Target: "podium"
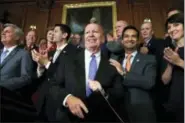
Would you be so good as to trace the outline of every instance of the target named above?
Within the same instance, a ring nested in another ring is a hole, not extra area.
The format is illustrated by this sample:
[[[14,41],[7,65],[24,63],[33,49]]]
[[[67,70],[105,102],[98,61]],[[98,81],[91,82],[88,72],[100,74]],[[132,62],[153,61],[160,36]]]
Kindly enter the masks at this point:
[[[29,103],[20,95],[15,92],[9,90],[3,87],[0,87],[0,103],[1,101],[0,108],[0,121],[3,122],[31,122],[36,121],[37,117],[36,109],[35,109],[33,105]]]

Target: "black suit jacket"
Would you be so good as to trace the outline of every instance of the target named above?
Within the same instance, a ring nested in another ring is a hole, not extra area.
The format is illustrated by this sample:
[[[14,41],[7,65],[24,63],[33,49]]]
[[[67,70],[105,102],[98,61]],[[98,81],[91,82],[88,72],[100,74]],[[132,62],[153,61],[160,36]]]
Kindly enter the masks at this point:
[[[72,61],[67,58],[65,58],[61,64],[57,72],[56,78],[56,82],[53,83],[50,89],[48,99],[47,107],[52,104],[56,110],[53,112],[55,119],[50,119],[52,120],[66,122],[74,121],[78,121],[79,119],[75,116],[72,115],[68,109],[62,105],[65,97],[69,94],[73,94],[75,96],[79,97],[87,106],[89,110],[89,112],[86,117],[85,121],[93,122],[100,121],[115,121],[116,117],[108,107],[105,101],[98,91],[97,93],[93,93],[90,97],[86,98],[85,85],[85,69],[84,54],[84,50],[81,50],[76,56],[75,60],[71,62]],[[123,95],[122,91],[123,92],[121,84],[121,77],[117,72],[115,68],[109,64],[108,60],[102,53],[100,64],[96,75],[95,80],[99,81],[104,89],[108,94],[109,96],[109,101],[114,102],[113,98],[121,98]],[[51,107],[47,110],[51,112]],[[103,106],[106,105],[105,107]]]
[[[53,117],[51,116],[56,115],[51,112],[56,109],[55,108],[55,105],[53,101],[52,105],[47,106],[49,107],[45,106],[46,103],[48,103],[46,98],[48,98],[48,93],[53,89],[50,89],[51,85],[56,82],[56,77],[55,77],[57,69],[59,69],[60,63],[62,65],[65,60],[67,56],[68,58],[68,60],[73,60],[76,53],[76,48],[73,46],[69,44],[61,51],[61,52],[57,59],[56,59],[55,63],[51,63],[48,69],[49,70],[46,70],[44,74],[40,80],[41,84],[38,90],[39,94],[39,98],[37,104],[36,102],[36,107],[39,114],[40,115],[44,115],[44,117],[48,117],[45,119],[53,119]],[[50,108],[53,109],[53,110],[46,112],[46,108]],[[61,74],[61,78],[63,76],[62,72]],[[62,68],[60,68],[60,69],[64,69]]]

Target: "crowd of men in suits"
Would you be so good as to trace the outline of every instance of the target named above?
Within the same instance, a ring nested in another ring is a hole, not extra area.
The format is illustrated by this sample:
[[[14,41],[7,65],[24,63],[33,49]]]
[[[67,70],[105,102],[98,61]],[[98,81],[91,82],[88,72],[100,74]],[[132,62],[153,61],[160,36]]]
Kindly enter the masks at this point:
[[[48,29],[46,39],[38,46],[36,45],[37,35],[36,30],[30,30],[26,35],[26,45],[20,44],[24,34],[20,28],[13,24],[5,24],[1,36],[2,45],[0,54],[1,58],[0,69],[0,86],[3,93],[1,104],[3,105],[1,114],[3,121],[17,121],[68,122],[144,122],[148,123],[170,121],[167,117],[169,116],[165,110],[163,105],[167,99],[169,86],[165,85],[162,78],[163,72],[165,71],[168,62],[164,62],[164,56],[171,60],[169,54],[169,48],[175,47],[171,38],[159,39],[155,38],[151,20],[143,20],[140,31],[134,26],[130,25],[125,21],[121,20],[116,22],[116,38],[109,34],[105,35],[102,27],[99,23],[92,22],[86,25],[84,32],[83,42],[79,40],[83,38],[78,34],[71,35],[71,30],[69,26],[65,24],[56,24],[54,28]],[[168,12],[169,18],[177,14],[182,14],[179,10],[172,9]],[[174,116],[174,121],[183,122],[182,116],[180,120]],[[144,43],[139,42],[140,33]],[[15,116],[11,119],[8,117],[11,113]],[[67,42],[70,38],[71,42]]]

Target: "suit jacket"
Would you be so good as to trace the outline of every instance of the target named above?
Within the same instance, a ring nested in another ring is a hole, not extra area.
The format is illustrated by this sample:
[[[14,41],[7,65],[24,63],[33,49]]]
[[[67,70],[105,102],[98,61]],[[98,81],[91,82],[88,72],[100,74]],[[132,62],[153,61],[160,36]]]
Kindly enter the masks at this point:
[[[0,65],[0,86],[2,86],[8,89],[13,90],[19,89],[31,82],[32,72],[33,74],[32,69],[33,65],[31,57],[28,52],[23,49],[16,47],[4,60]],[[1,54],[3,50],[1,50],[0,52],[0,56]]]
[[[50,105],[45,105],[48,104],[48,93],[52,90],[51,85],[54,85],[56,82],[56,73],[57,69],[61,69],[63,70],[65,68],[59,68],[59,66],[62,66],[64,61],[65,61],[66,57],[67,57],[70,62],[70,60],[72,61],[76,53],[76,49],[73,45],[69,44],[61,51],[61,52],[59,56],[57,58],[55,62],[56,63],[51,63],[48,69],[48,71],[47,69],[42,77],[43,78],[39,80],[41,84],[38,90],[39,96],[39,98],[36,104],[37,112],[38,110],[39,115],[43,115],[43,116],[47,122],[47,120],[54,121],[55,121],[53,117],[56,113],[52,113],[55,111],[56,111],[56,106],[55,101],[50,103],[52,104]],[[63,77],[63,73],[59,73],[60,75],[58,76]],[[48,107],[51,110],[47,112]]]
[[[128,99],[124,99],[129,102],[127,103],[134,104],[152,104],[152,101],[150,96],[150,92],[154,86],[155,85],[156,73],[156,61],[154,56],[149,55],[145,55],[138,53],[137,54],[134,59],[131,67],[130,72],[129,72],[125,75],[123,84],[126,89],[126,95],[128,96],[124,96]]]
[[[60,66],[57,72],[56,78],[56,82],[53,82],[48,95],[48,101],[46,105],[49,105],[45,107],[48,107],[52,105],[52,109],[53,108],[57,109],[49,115],[55,114],[55,116],[53,115],[54,116],[56,121],[68,122],[71,121],[78,121],[79,119],[71,114],[69,110],[65,107],[62,105],[65,98],[68,94],[72,94],[75,96],[79,97],[87,106],[89,110],[89,112],[87,116],[86,117],[85,121],[92,121],[96,122],[99,121],[115,121],[115,117],[117,118],[108,107],[105,101],[98,91],[97,93],[92,93],[90,97],[86,98],[85,79],[85,73],[84,50],[82,50],[76,55],[76,59],[75,60],[71,62],[66,58]],[[95,80],[99,81],[106,92],[108,93],[110,102],[115,102],[114,98],[121,98],[123,95],[122,91],[123,92],[121,84],[121,77],[117,72],[115,68],[109,64],[108,60],[102,53],[100,63],[95,79]],[[48,109],[48,112],[52,110],[51,107]]]

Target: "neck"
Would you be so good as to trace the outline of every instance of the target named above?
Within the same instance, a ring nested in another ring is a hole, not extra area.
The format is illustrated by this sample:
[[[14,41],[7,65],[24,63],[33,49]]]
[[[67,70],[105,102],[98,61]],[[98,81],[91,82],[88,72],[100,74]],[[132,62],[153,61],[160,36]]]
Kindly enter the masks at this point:
[[[137,50],[135,49],[125,49],[125,53],[127,54],[131,54]]]
[[[63,45],[67,43],[64,41],[59,41],[61,42],[56,42],[57,48],[61,47]]]
[[[149,38],[145,38],[144,41],[146,43],[153,37],[147,37]]]
[[[177,41],[177,46],[180,47],[184,47],[184,37],[181,38],[181,39]]]
[[[100,51],[100,48],[89,48],[88,50],[92,53],[94,54]]]

